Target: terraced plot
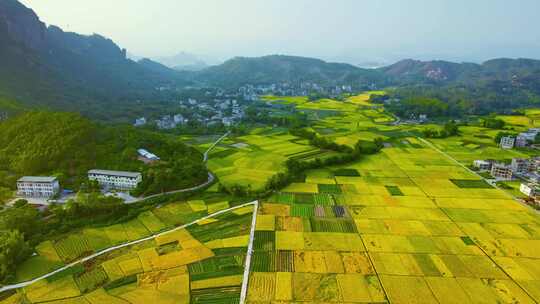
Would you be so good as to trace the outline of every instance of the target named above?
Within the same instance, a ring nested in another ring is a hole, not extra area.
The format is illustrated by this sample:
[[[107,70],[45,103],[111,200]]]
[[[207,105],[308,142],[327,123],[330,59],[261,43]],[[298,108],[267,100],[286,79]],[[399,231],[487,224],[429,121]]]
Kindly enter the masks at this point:
[[[288,158],[301,158],[308,157],[314,154],[320,154],[320,150],[306,144],[297,143],[300,139],[288,134],[287,132],[270,135],[255,134],[261,131],[256,129],[252,134],[235,138],[236,143],[242,143],[242,145],[234,144],[224,147],[218,148],[218,151],[211,156],[208,164],[210,169],[217,175],[221,183],[227,186],[238,185],[249,187],[253,190],[259,190],[263,188],[269,178],[285,169],[284,164]]]
[[[147,303],[151,302],[164,303],[238,303],[240,295],[249,235],[253,214],[253,204],[224,213],[189,226],[184,229],[175,230],[138,244],[115,250],[59,273],[46,279],[25,287],[1,302],[13,301],[16,303],[22,299],[27,303]],[[91,248],[79,238],[71,237],[64,240],[62,247],[56,246],[57,251],[62,248],[74,247],[73,253]],[[142,233],[142,226],[129,222],[123,225],[110,227],[131,227],[124,232],[129,235],[133,231]],[[199,212],[205,206],[213,206],[202,202],[192,202]],[[55,253],[51,248],[43,249],[42,254],[50,256]],[[178,212],[179,205],[170,205],[159,209],[174,209]]]

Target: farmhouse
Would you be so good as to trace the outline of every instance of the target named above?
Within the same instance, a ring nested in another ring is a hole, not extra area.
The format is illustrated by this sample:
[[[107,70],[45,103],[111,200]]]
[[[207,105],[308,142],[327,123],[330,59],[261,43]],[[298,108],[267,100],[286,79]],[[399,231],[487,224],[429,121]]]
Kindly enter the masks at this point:
[[[515,138],[510,136],[505,136],[507,137],[502,137],[500,141],[500,147],[503,149],[512,149],[514,146],[515,142]]]
[[[24,176],[17,181],[17,195],[27,197],[51,198],[52,197],[59,193],[60,188],[59,183],[56,177],[46,177],[28,176]]]
[[[474,167],[481,171],[490,171],[492,166],[492,161],[480,160],[475,160],[473,163]]]
[[[142,118],[137,118],[135,121],[134,125],[135,127],[144,126],[147,122],[145,117],[140,117]]]
[[[534,142],[538,133],[540,133],[540,129],[536,128],[532,128],[525,132],[519,134],[516,138],[515,146],[520,147],[525,147],[529,145],[529,143],[530,143]]]
[[[530,161],[529,159],[517,158],[513,158],[511,163],[511,167],[514,174],[521,174],[526,173],[529,171]]]
[[[142,177],[141,173],[135,172],[115,171],[95,169],[88,171],[88,176],[89,180],[93,180],[97,181],[100,185],[107,188],[111,188],[121,190],[130,190],[136,188],[138,184],[142,181]]]
[[[539,193],[540,191],[540,188],[538,184],[528,183],[522,183],[520,186],[520,190],[521,192],[529,197],[535,198]]]
[[[511,166],[499,163],[494,163],[491,169],[491,175],[495,178],[505,180],[511,180],[513,176],[513,174]]]
[[[160,158],[156,155],[152,153],[145,149],[138,149],[137,151],[139,155],[139,159],[146,162],[151,162],[160,160]]]

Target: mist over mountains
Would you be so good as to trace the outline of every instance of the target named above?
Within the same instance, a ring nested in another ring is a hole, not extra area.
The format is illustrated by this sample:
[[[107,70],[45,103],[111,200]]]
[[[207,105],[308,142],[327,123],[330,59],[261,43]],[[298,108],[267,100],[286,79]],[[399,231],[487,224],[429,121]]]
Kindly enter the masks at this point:
[[[180,52],[175,55],[167,57],[161,57],[155,58],[155,62],[156,61],[170,68],[180,71],[199,71],[208,67],[208,64],[202,59],[197,56],[197,55],[186,52]]]

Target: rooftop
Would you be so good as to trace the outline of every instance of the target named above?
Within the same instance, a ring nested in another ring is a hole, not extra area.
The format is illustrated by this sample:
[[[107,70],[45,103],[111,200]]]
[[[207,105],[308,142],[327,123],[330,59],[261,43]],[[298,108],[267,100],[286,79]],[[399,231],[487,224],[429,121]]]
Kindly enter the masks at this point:
[[[119,176],[136,178],[140,176],[142,174],[138,172],[117,171],[107,170],[93,169],[88,171],[88,174],[110,175],[115,176]]]
[[[54,181],[58,179],[56,177],[44,176],[24,176],[19,179],[18,178],[18,182],[39,182],[46,183]]]

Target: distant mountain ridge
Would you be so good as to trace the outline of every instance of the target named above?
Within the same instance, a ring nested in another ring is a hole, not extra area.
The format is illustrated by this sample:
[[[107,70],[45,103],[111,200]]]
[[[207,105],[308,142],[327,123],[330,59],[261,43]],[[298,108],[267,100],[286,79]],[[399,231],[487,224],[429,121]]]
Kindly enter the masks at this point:
[[[329,84],[345,83],[350,82],[358,83],[363,82],[366,84],[374,82],[385,82],[380,74],[372,70],[359,68],[349,64],[341,63],[331,63],[318,59],[294,56],[276,55],[271,55],[260,57],[236,57],[227,61],[221,65],[210,67],[195,74],[195,79],[200,82],[224,86],[237,86],[247,84],[267,84],[285,82],[290,82],[294,83],[303,82],[315,82]]]
[[[173,56],[165,57],[159,57],[154,59],[154,61],[158,62],[170,68],[180,71],[199,71],[204,69],[208,67],[208,64],[203,60],[197,56],[197,55],[185,52],[181,52]]]
[[[531,59],[516,59],[500,58],[487,61],[481,64],[469,63],[457,63],[437,60],[433,61],[403,60],[389,66],[378,69],[389,77],[399,78],[401,83],[410,81],[415,82],[427,80],[445,82],[463,82],[472,80],[483,79],[507,81],[512,79],[515,76],[523,76],[538,72],[540,68],[540,61]]]
[[[409,95],[425,94],[428,89],[431,95],[437,95],[437,90],[479,102],[496,100],[495,105],[508,106],[510,100],[517,104],[540,103],[540,60],[526,59],[493,59],[480,64],[443,61],[422,61],[407,59],[382,68],[366,69],[349,64],[327,62],[319,59],[284,55],[272,55],[260,57],[235,57],[219,65],[204,68],[194,55],[181,53],[168,61],[172,67],[151,59],[131,60],[126,57],[126,51],[107,38],[96,34],[88,36],[66,32],[55,26],[46,26],[33,11],[15,0],[0,0],[0,95],[7,101],[0,103],[0,112],[9,105],[10,111],[19,108],[47,108],[81,112],[86,115],[106,119],[112,115],[121,116],[138,100],[159,100],[173,97],[174,91],[185,86],[210,86],[232,88],[248,84],[256,85],[263,84],[288,83],[292,85],[309,82],[324,86],[347,84],[358,90],[375,87],[380,88],[389,87],[406,88]],[[162,88],[173,88],[169,92],[162,93]],[[188,65],[180,66],[173,65],[183,62]]]

